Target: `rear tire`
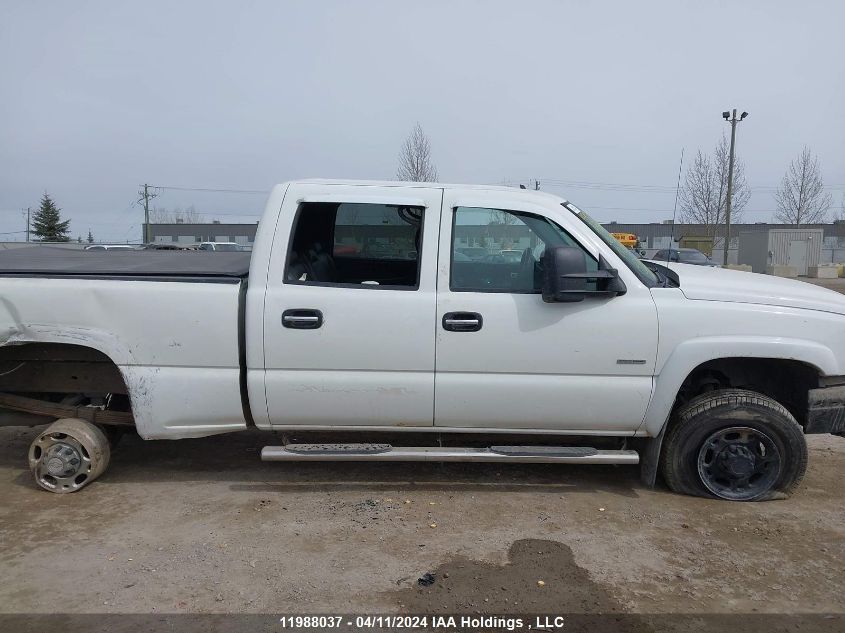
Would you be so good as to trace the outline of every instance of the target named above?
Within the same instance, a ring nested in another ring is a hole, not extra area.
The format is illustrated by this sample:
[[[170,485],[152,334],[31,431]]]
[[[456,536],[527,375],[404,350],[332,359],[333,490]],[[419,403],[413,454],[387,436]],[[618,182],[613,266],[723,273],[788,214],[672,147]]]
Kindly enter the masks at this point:
[[[36,482],[44,490],[60,494],[74,492],[86,486],[102,474],[107,468],[110,458],[110,450],[109,441],[101,429],[91,423],[81,419],[68,418],[56,420],[32,442],[29,452],[29,464]]]
[[[769,397],[748,390],[731,389],[712,392],[694,398],[675,413],[666,437],[660,471],[670,489],[684,494],[713,497],[737,501],[757,501],[787,497],[800,482],[806,472],[808,453],[802,428],[784,407]]]

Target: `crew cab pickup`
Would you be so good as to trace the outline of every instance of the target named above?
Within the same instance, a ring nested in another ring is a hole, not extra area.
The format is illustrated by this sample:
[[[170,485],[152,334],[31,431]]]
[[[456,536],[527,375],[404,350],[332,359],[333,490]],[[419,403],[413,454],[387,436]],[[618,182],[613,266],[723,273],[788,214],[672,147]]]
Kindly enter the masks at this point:
[[[263,448],[264,460],[412,460],[640,464],[645,482],[653,484],[659,472],[674,491],[737,500],[767,499],[788,494],[803,476],[808,459],[804,434],[845,431],[845,297],[803,282],[715,268],[642,262],[573,203],[549,194],[502,187],[312,180],[277,185],[270,194],[251,253],[171,251],[77,252],[43,246],[0,253],[0,410],[4,424],[52,424],[35,438],[28,456],[37,485],[54,492],[73,492],[91,483],[108,465],[111,443],[127,428],[147,439],[192,438],[256,428],[307,437],[309,431],[336,432],[336,443],[291,443]]]

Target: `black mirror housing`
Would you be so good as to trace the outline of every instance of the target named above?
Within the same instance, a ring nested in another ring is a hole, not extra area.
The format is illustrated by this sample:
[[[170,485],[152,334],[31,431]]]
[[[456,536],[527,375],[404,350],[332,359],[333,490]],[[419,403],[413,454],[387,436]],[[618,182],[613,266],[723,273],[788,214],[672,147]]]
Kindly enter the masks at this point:
[[[567,246],[560,246],[546,249],[543,255],[543,278],[542,293],[543,301],[548,303],[557,302],[579,302],[584,300],[587,280],[585,277],[569,277],[569,275],[584,275],[587,271],[586,257],[583,251],[579,248]]]
[[[610,266],[603,256],[599,257],[598,271],[587,272],[586,254],[578,247],[560,246],[551,248],[547,248],[543,256],[543,277],[542,296],[544,302],[581,302],[589,295],[609,297],[625,294],[627,288],[618,275],[618,271]],[[587,280],[596,280],[596,290],[587,289]]]

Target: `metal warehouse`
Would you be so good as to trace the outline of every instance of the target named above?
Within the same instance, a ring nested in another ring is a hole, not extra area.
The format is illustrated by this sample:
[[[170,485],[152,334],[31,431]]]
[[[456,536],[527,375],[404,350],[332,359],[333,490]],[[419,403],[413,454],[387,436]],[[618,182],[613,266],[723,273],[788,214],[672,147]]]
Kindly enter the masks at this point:
[[[738,263],[751,265],[754,272],[763,273],[772,273],[774,267],[785,266],[792,268],[798,276],[807,276],[809,267],[817,267],[820,263],[824,232],[821,228],[811,229],[796,228],[792,229],[771,229],[767,231],[745,232],[740,233],[739,242]]]

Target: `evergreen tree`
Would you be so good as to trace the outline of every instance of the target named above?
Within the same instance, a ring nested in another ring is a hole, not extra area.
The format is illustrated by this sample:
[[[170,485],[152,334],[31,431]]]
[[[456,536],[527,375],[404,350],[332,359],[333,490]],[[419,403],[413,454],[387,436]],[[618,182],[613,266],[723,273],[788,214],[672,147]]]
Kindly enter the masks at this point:
[[[39,208],[35,212],[32,219],[32,232],[38,240],[48,242],[68,242],[70,239],[68,234],[69,220],[62,221],[60,213],[61,209],[57,207],[49,195],[45,193],[41,200]]]
[[[89,229],[87,238],[87,242],[90,244],[93,244],[94,242],[94,237],[92,233],[91,229]]]

